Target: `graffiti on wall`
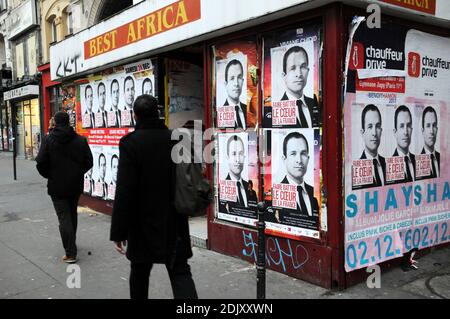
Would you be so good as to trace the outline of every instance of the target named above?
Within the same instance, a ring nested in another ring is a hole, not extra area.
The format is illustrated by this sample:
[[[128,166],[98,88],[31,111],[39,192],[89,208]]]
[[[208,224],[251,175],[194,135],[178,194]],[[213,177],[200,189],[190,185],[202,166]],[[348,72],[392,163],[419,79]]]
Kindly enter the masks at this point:
[[[292,241],[288,239],[281,238],[267,237],[266,240],[266,250],[265,254],[266,264],[267,267],[276,266],[281,268],[285,274],[289,268],[296,270],[300,269],[309,261],[309,255],[307,250],[301,243]],[[258,250],[257,237],[255,233],[243,230],[242,232],[243,242],[242,256],[253,259],[255,263],[257,259],[257,252]],[[282,246],[281,241],[285,242],[287,244]]]

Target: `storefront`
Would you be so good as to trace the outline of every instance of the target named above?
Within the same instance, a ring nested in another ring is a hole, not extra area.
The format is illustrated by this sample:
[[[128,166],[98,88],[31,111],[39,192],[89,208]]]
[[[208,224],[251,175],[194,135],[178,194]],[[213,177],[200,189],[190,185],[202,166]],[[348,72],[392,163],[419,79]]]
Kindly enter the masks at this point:
[[[0,117],[0,127],[1,131],[0,135],[1,139],[1,143],[0,150],[5,151],[13,151],[13,146],[11,142],[12,132],[11,112],[11,108],[9,104],[2,100],[1,106]]]
[[[40,117],[39,98],[39,85],[27,85],[8,91],[4,92],[4,98],[7,103],[4,114],[6,119],[4,128],[4,132],[7,132],[8,145],[4,139],[4,146],[8,147],[8,150],[12,150],[13,146],[14,127],[15,129],[15,136],[17,156],[20,158],[33,159],[37,156],[42,138],[41,133]]]
[[[42,101],[43,103],[43,131],[48,133],[49,123],[50,119],[59,111],[64,111],[69,114],[71,126],[76,127],[76,116],[75,112],[76,98],[76,85],[72,84],[66,85],[56,81],[51,81],[50,76],[50,63],[38,66],[38,71],[41,72]]]
[[[404,70],[406,46],[419,40],[406,37],[416,29],[424,31],[434,41],[433,35],[449,36],[449,29],[444,27],[450,17],[437,11],[427,12],[427,18],[400,7],[383,3],[382,27],[378,30],[369,28],[356,16],[367,17],[365,0],[350,2],[360,8],[324,1],[290,1],[265,3],[262,7],[259,1],[204,1],[198,0],[168,1],[157,4],[144,2],[51,47],[51,80],[72,83],[77,87],[76,111],[78,132],[87,136],[94,155],[94,169],[86,175],[83,204],[110,214],[114,196],[119,138],[133,129],[131,106],[137,95],[149,92],[158,98],[161,116],[171,128],[196,126],[195,120],[201,120],[199,128],[203,131],[204,157],[215,194],[207,219],[209,249],[255,262],[257,249],[256,221],[258,201],[266,201],[272,209],[266,215],[266,263],[269,268],[326,287],[347,287],[367,276],[363,268],[373,264],[395,265],[409,246],[399,239],[397,229],[394,237],[383,237],[368,226],[385,226],[390,210],[401,210],[398,206],[383,205],[382,219],[370,222],[353,212],[362,210],[361,196],[368,196],[366,207],[376,201],[372,193],[363,193],[363,188],[379,187],[374,194],[390,194],[384,168],[382,184],[369,185],[372,177],[351,175],[353,167],[372,174],[373,168],[367,161],[359,161],[352,156],[363,149],[350,148],[361,141],[349,140],[350,129],[355,126],[353,132],[361,132],[351,120],[354,101],[361,103],[387,104],[405,100],[413,104],[426,103],[412,93],[407,97],[402,85],[409,76]],[[436,208],[432,213],[441,216],[436,227],[447,227],[449,218]],[[398,213],[396,223],[419,220],[418,216]],[[450,235],[439,240],[419,248],[425,248],[449,242]],[[442,110],[449,100],[440,88],[439,102]],[[400,181],[400,173],[389,181],[407,187],[409,180]],[[447,142],[443,127],[440,142],[441,151]],[[388,159],[392,170],[399,161],[394,156]],[[431,156],[421,158],[420,166],[429,165]],[[385,138],[384,154],[390,151],[389,141]],[[448,75],[445,70],[438,76],[442,82]],[[391,106],[386,106],[382,116],[393,111]],[[445,175],[439,181],[446,190]],[[417,230],[410,224],[409,235]],[[387,41],[394,34],[394,45]],[[390,91],[390,85],[398,86],[397,90]],[[235,14],[219,15],[231,11]],[[396,59],[398,63],[386,64]],[[367,230],[363,237],[358,234]]]

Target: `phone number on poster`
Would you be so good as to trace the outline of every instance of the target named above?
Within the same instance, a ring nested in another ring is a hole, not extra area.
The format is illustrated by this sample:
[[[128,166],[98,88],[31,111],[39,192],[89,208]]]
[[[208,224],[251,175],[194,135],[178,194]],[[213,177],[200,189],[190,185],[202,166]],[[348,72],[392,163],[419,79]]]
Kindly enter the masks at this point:
[[[394,249],[393,239],[392,235],[386,235],[378,237],[373,243],[374,247],[369,247],[373,244],[363,240],[356,244],[348,244],[346,248],[345,260],[347,266],[346,268],[351,270],[375,264],[375,263],[402,256],[403,252],[399,249]],[[448,229],[448,222],[444,222],[435,225],[434,227],[426,226],[421,227],[421,228],[409,229],[405,232],[400,231],[399,234],[406,252],[414,248],[420,249],[446,242],[450,240],[450,233]]]

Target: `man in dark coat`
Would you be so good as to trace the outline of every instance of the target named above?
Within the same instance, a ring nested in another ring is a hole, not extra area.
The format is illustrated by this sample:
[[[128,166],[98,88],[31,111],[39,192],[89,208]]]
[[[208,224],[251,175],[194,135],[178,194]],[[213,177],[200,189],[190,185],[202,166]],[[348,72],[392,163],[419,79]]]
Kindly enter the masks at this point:
[[[55,122],[56,126],[43,141],[38,155],[36,159],[38,172],[44,177],[48,179],[48,194],[50,195],[59,220],[59,228],[63,244],[66,254],[62,260],[70,264],[76,262],[77,251],[76,242],[77,218],[77,209],[79,197],[83,191],[84,181],[84,174],[92,168],[93,164],[93,158],[89,147],[86,138],[76,134],[72,127],[69,124],[69,115],[64,112],[57,112],[55,115]]]
[[[156,99],[149,95],[142,95],[134,102],[134,111],[136,122],[135,131],[124,136],[120,141],[119,148],[120,152],[116,193],[112,217],[110,239],[115,242],[116,250],[125,255],[131,262],[130,285],[130,294],[132,299],[148,299],[149,275],[154,263],[164,263],[168,271],[172,287],[174,298],[198,298],[187,259],[193,256],[190,243],[189,226],[187,217],[176,213],[173,205],[174,189],[174,166],[171,156],[172,141],[170,132],[159,117]],[[125,253],[125,244],[127,248]]]

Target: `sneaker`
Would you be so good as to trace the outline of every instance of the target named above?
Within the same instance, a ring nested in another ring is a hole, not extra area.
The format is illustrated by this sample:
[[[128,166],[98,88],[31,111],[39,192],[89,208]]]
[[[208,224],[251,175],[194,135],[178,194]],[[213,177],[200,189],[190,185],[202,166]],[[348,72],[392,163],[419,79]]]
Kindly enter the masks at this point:
[[[62,260],[66,263],[76,263],[77,261],[76,257],[70,257],[66,255],[62,257]]]

